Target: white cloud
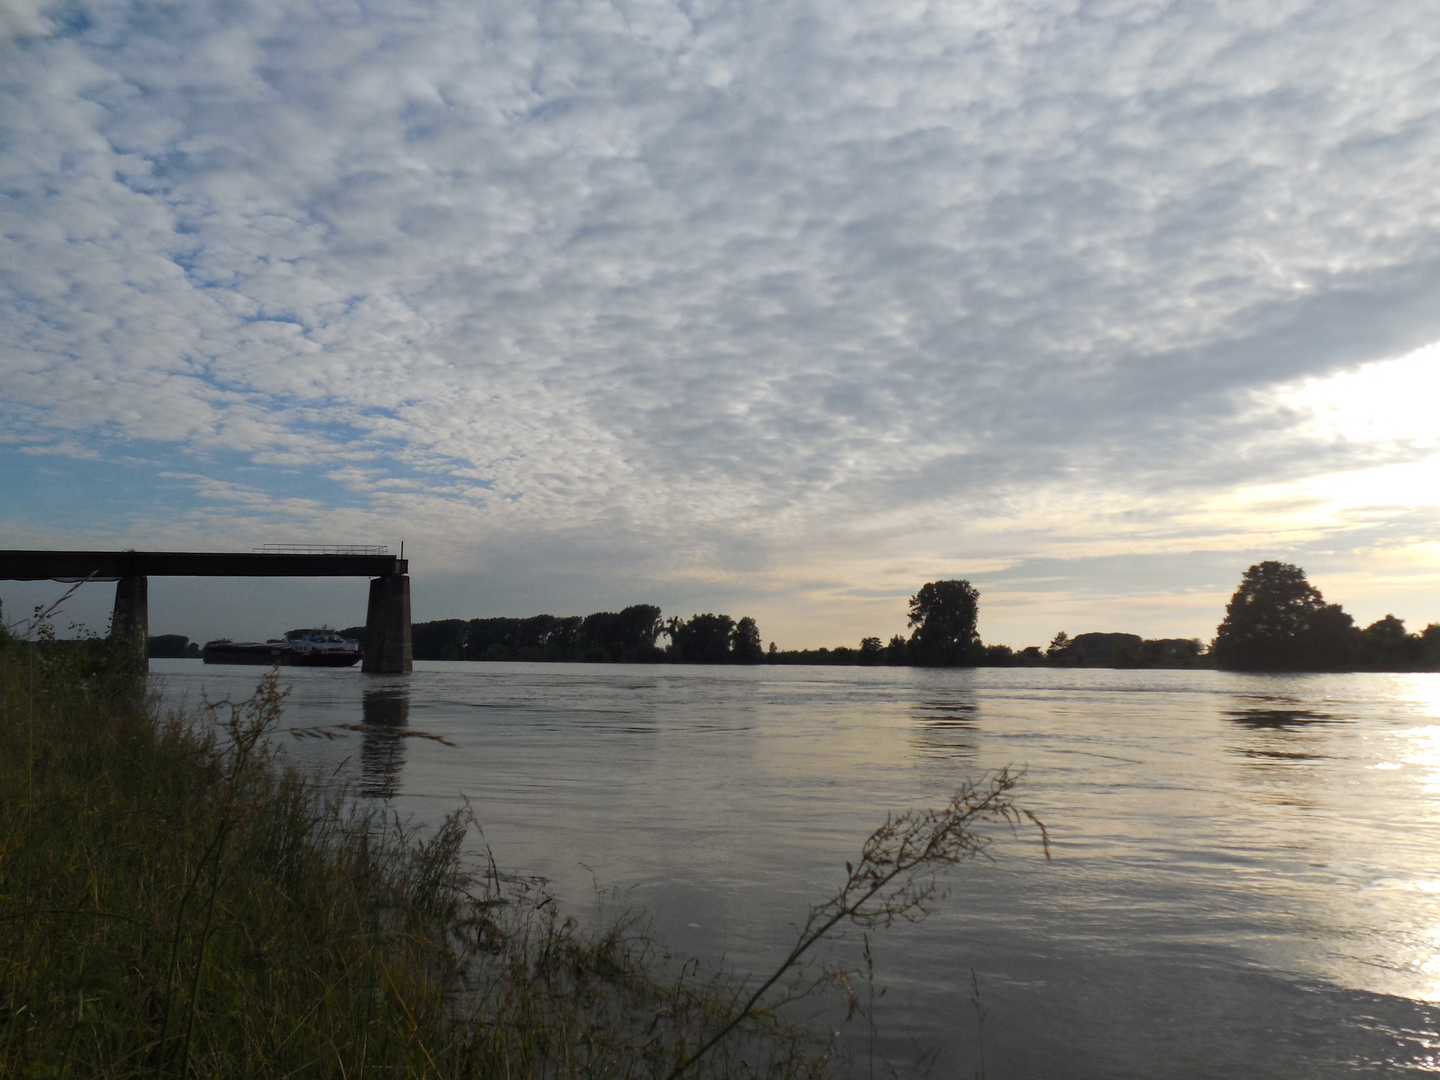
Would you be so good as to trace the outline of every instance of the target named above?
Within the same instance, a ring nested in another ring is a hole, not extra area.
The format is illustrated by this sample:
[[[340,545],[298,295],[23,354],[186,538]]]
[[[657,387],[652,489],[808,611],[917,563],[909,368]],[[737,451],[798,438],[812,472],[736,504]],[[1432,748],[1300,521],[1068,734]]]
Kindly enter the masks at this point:
[[[64,440],[56,443],[41,445],[27,445],[20,448],[22,454],[34,456],[59,455],[82,460],[87,459],[95,459],[100,455],[92,449],[81,446],[71,440]]]
[[[1390,383],[1333,383],[1348,401],[1370,385],[1372,430],[1315,427],[1320,381],[1440,339],[1437,26],[1420,8],[1385,3],[1165,4],[787,2],[756,7],[641,2],[531,4],[493,1],[356,8],[291,4],[71,5],[0,20],[0,60],[11,73],[0,167],[0,418],[35,445],[126,450],[151,442],[262,465],[243,499],[219,476],[198,495],[229,506],[219,540],[248,512],[256,527],[425,528],[441,565],[470,565],[475,548],[558,558],[601,577],[635,554],[652,578],[726,580],[784,591],[811,575],[851,587],[884,563],[899,575],[1057,555],[1245,545],[1247,536],[1307,536],[1341,526],[1319,512],[1276,532],[1240,493],[1382,463]],[[299,501],[274,495],[264,469],[314,466],[332,478]]]
[[[46,6],[45,0],[3,0],[0,4],[0,40],[22,37],[49,35],[51,29],[49,21],[43,17],[43,11]]]

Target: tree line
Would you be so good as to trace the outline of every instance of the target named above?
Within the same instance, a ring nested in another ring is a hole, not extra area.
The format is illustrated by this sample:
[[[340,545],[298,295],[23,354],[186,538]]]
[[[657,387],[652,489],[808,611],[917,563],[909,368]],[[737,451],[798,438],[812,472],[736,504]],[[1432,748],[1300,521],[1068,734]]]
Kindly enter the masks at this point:
[[[1297,565],[1270,560],[1250,566],[1227,606],[1209,653],[1221,669],[1247,671],[1440,671],[1440,623],[1431,623],[1420,633],[1407,632],[1404,621],[1390,614],[1362,629],[1339,604],[1327,603]]]
[[[660,607],[640,603],[616,612],[598,612],[585,616],[498,617],[417,622],[412,625],[412,649],[415,660],[522,661],[616,663],[759,663],[765,658],[756,621],[747,615],[736,620],[725,614],[696,614],[687,620],[676,617],[663,619]],[[363,625],[340,631],[346,637],[363,637]]]
[[[1138,635],[1119,633],[1085,633],[1072,638],[1062,630],[1043,651],[1038,645],[1016,650],[1005,644],[984,644],[978,632],[979,591],[966,579],[927,582],[909,601],[908,618],[911,636],[894,635],[885,643],[878,637],[864,637],[857,648],[843,647],[771,652],[768,661],[779,664],[803,664],[952,667],[965,666],[1004,667],[1026,666],[1185,667],[1205,666],[1204,647],[1198,639],[1143,639]]]
[[[755,619],[711,613],[663,619],[660,607],[644,604],[582,616],[495,617],[418,622],[412,628],[413,656],[418,660],[748,664],[884,665],[941,667],[974,666],[1212,667],[1244,671],[1440,671],[1440,623],[1432,623],[1419,633],[1407,632],[1404,622],[1391,614],[1361,629],[1339,604],[1327,603],[1298,566],[1269,560],[1247,569],[1208,650],[1199,639],[1147,639],[1124,633],[1057,634],[1045,649],[984,644],[978,632],[979,591],[964,579],[927,582],[908,600],[908,636],[866,637],[857,646],[781,651],[772,643],[765,651]],[[151,638],[151,656],[195,656],[199,650],[178,634]],[[346,637],[363,637],[363,625],[340,631]]]
[[[1046,650],[985,644],[978,633],[979,591],[966,579],[927,582],[908,600],[909,636],[893,635],[886,644],[878,637],[863,637],[857,648],[841,647],[782,651],[772,642],[765,651],[756,619],[712,613],[663,618],[660,607],[644,604],[582,616],[497,617],[416,622],[412,628],[412,647],[415,660],[433,660],[650,663],[879,665],[942,667],[973,666],[1194,666],[1204,650],[1198,640],[1164,639],[1150,642],[1130,634],[1058,634]],[[342,629],[345,637],[362,637],[363,625]]]
[[[842,649],[781,653],[772,642],[766,653],[755,618],[712,613],[663,619],[660,607],[639,603],[617,612],[599,612],[584,616],[499,617],[418,622],[412,625],[412,651],[415,660],[434,660],[741,664],[815,662],[844,663],[852,650]],[[909,639],[897,636],[884,648],[877,638],[865,638],[850,662],[951,666],[1010,661],[1014,654],[1007,646],[984,647],[976,630],[979,592],[966,580],[929,582],[910,601],[910,623],[915,629]],[[364,626],[353,626],[339,632],[346,637],[363,637]]]
[[[977,631],[979,592],[966,580],[930,582],[909,600],[910,637],[893,636],[886,645],[874,637],[862,639],[859,649],[809,650],[771,655],[777,663],[902,664],[925,666],[1005,666],[1212,667],[1242,671],[1440,671],[1440,623],[1431,623],[1421,632],[1408,632],[1403,621],[1391,614],[1361,629],[1339,604],[1327,603],[1297,565],[1268,560],[1247,569],[1208,650],[1199,639],[1142,639],[1139,635],[1116,633],[1057,634],[1043,651],[1036,645],[1015,652],[1005,645],[984,645]]]
[[[1018,652],[1005,645],[985,645],[978,632],[979,592],[967,579],[928,582],[909,599],[909,636],[895,635],[884,644],[879,637],[866,637],[854,648],[780,651],[773,642],[766,651],[755,619],[711,613],[665,618],[657,605],[638,604],[616,612],[599,612],[586,616],[497,617],[416,622],[411,630],[414,659],[433,660],[741,664],[905,665],[938,667],[1108,663],[1123,666],[1170,666],[1201,653],[1199,642],[1147,642],[1134,635],[1082,634],[1072,640],[1062,632],[1045,652],[1033,647]],[[343,636],[360,638],[365,628],[358,626],[341,630]]]

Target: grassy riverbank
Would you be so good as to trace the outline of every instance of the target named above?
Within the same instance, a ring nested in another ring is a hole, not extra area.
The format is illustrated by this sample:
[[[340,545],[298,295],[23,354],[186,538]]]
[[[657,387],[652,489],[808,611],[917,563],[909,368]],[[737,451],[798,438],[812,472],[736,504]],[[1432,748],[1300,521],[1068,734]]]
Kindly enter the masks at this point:
[[[464,857],[466,833],[476,826],[464,806],[430,832],[412,830],[333,783],[283,767],[270,742],[285,701],[275,675],[265,676],[251,700],[207,705],[208,715],[159,715],[133,671],[134,651],[103,640],[33,649],[0,631],[0,1077],[395,1077],[576,1078],[827,1077],[847,1072],[833,1028],[863,1009],[850,972],[827,967],[818,944],[845,926],[866,932],[922,918],[944,894],[938,874],[985,851],[989,828],[1037,821],[1013,801],[1016,776],[1004,770],[960,787],[946,807],[892,814],[864,843],[837,891],[798,921],[796,941],[774,971],[743,980],[667,954],[646,932],[642,917],[599,904],[591,925],[564,914],[539,882],[505,877],[492,864]]]
[[[136,696],[141,684],[124,670],[124,657],[107,645],[33,652],[8,638],[0,642],[0,1068],[5,1076],[476,1076],[664,1076],[738,1013],[739,985],[664,956],[632,915],[621,914],[588,929],[562,914],[535,883],[505,879],[491,867],[468,870],[460,852],[469,821],[463,809],[426,837],[357,807],[344,792],[278,767],[268,741],[284,699],[271,679],[250,702],[219,705],[216,724],[159,716]],[[685,1076],[820,1076],[833,1069],[828,1040],[753,1014]]]

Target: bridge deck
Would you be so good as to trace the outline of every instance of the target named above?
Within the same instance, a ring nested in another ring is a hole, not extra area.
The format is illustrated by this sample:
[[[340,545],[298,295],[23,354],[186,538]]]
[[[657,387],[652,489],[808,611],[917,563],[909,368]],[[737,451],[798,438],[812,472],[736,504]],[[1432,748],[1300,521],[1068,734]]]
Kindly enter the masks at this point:
[[[11,550],[0,550],[0,580],[40,580],[114,579],[132,576],[239,577],[381,577],[408,573],[408,561],[389,555],[122,551]]]

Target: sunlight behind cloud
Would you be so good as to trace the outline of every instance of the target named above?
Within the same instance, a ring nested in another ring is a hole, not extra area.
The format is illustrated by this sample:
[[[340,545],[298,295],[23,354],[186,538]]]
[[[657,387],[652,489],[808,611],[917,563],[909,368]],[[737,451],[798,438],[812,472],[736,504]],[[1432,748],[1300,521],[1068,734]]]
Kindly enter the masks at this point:
[[[1264,393],[1274,405],[1309,415],[1303,427],[1317,437],[1375,444],[1404,444],[1440,450],[1440,415],[1435,404],[1440,401],[1440,343],[1433,343],[1400,358],[1369,363],[1356,370],[1323,377],[1315,377],[1289,382]]]

